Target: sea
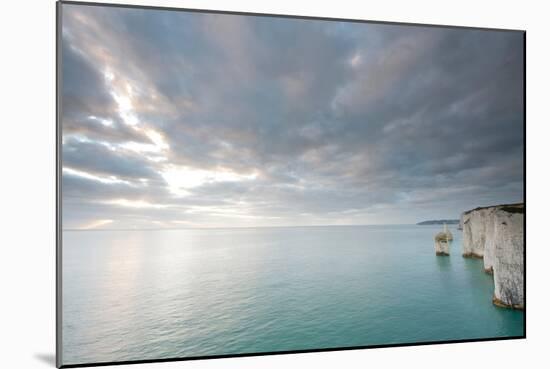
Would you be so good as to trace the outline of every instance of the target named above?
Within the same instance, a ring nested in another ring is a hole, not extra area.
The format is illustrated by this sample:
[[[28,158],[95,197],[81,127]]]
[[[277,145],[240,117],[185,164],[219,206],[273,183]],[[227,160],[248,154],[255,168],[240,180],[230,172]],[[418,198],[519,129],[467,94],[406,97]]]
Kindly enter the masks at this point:
[[[523,336],[524,332],[524,312],[499,308],[492,304],[493,277],[483,272],[482,260],[462,258],[462,233],[451,226],[454,237],[450,256],[435,256],[433,238],[442,226],[394,225],[373,225],[369,226],[336,226],[215,229],[64,231],[62,247],[62,364],[73,364],[194,357],[288,351]]]

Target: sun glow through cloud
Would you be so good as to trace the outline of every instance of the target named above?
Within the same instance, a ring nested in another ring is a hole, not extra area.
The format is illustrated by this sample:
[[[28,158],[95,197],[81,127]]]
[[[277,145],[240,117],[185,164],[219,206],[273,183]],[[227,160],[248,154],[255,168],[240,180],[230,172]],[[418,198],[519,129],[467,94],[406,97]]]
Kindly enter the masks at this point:
[[[80,229],[85,230],[97,229],[102,227],[103,226],[113,223],[113,220],[109,219],[99,219],[101,220],[92,221],[91,223],[87,224],[80,228]]]
[[[96,121],[103,125],[107,127],[112,127],[113,125],[113,121],[110,119],[106,119],[98,117],[92,115],[88,118],[94,121]]]
[[[130,97],[122,95],[112,92],[112,96],[117,103],[119,108],[119,114],[124,123],[130,126],[136,126],[139,122],[138,118],[134,113],[132,103]]]
[[[74,169],[67,167],[63,167],[63,173],[80,177],[99,182],[107,184],[123,184],[132,185],[132,183],[128,181],[120,179],[115,176],[101,176],[93,174],[83,171]]]
[[[156,204],[141,200],[130,200],[122,198],[121,199],[109,200],[102,202],[110,205],[115,205],[124,207],[142,209],[160,209],[169,207],[169,205],[160,204]]]
[[[166,181],[171,192],[176,195],[183,196],[188,195],[190,189],[211,183],[222,182],[230,182],[251,181],[257,178],[257,173],[253,172],[245,174],[237,173],[233,171],[225,169],[213,170],[198,169],[189,167],[172,166],[167,167],[161,174]]]

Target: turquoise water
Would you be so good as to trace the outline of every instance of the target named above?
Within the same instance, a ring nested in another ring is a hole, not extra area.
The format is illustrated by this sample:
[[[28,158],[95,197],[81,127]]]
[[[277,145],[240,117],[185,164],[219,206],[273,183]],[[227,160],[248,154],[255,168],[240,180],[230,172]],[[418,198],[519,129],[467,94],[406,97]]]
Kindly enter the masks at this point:
[[[63,232],[63,364],[201,356],[418,342],[428,341],[515,336],[523,335],[523,312],[496,308],[491,302],[493,287],[492,277],[482,272],[482,261],[461,258],[461,231],[453,230],[455,237],[450,257],[436,257],[432,239],[441,226],[412,226],[355,226],[139,231],[87,231]]]

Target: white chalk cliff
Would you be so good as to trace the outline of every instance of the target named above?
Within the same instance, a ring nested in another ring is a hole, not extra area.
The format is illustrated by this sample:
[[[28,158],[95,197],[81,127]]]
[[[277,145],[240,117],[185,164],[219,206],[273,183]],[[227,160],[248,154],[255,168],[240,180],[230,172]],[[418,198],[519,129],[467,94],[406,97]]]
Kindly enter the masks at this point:
[[[474,209],[463,213],[460,223],[463,229],[463,257],[483,258],[484,268],[486,272],[493,274],[495,287],[493,301],[496,305],[524,309],[524,204],[513,204],[511,205],[501,205]]]

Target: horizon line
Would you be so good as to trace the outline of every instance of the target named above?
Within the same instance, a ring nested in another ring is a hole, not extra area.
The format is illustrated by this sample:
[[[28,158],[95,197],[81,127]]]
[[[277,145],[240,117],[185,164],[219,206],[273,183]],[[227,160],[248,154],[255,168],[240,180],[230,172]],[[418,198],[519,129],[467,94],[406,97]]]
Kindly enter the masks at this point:
[[[190,227],[150,228],[105,228],[83,229],[74,228],[60,229],[65,232],[102,231],[151,231],[174,230],[193,230],[216,229],[243,229],[266,228],[298,228],[331,227],[342,227],[365,226],[386,226],[409,225],[416,225],[425,226],[417,223],[395,223],[373,224],[335,224],[321,225],[323,224],[315,225],[290,225],[258,226],[243,226],[229,227],[225,226],[215,227],[210,227],[206,226],[202,227]],[[440,224],[432,224],[436,226]]]

